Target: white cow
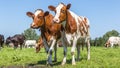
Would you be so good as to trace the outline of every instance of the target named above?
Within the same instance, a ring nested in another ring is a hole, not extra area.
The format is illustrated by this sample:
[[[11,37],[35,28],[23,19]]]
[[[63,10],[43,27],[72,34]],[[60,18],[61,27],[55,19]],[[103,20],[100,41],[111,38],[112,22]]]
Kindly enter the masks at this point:
[[[105,44],[106,47],[113,47],[114,44],[116,44],[120,46],[120,37],[111,36],[113,37],[109,37],[109,38]]]
[[[32,47],[34,48],[37,42],[35,41],[37,40],[26,40],[25,43],[25,47],[29,48]]]

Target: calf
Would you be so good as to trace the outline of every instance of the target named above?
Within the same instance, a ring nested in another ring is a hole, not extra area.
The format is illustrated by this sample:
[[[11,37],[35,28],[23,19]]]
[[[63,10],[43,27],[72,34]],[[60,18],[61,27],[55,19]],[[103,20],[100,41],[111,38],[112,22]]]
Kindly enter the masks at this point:
[[[42,30],[41,31],[41,37],[45,48],[47,53],[48,53],[47,64],[50,64],[51,66],[52,62],[52,50],[54,46],[56,47],[56,43],[61,37],[61,32],[60,34],[61,28],[61,24],[56,24],[58,23],[53,24],[52,18],[53,20],[53,15],[49,14],[49,12],[47,11],[45,12],[41,9],[39,9],[34,12],[36,13],[28,12],[27,11],[27,15],[30,17],[32,17],[33,21],[32,25],[31,23],[31,28],[38,29]],[[55,56],[56,54],[56,49],[55,50]],[[50,43],[50,45],[47,44]],[[56,60],[56,59],[57,58],[53,59]]]
[[[0,50],[3,46],[4,40],[4,36],[0,34]]]
[[[109,36],[109,38],[105,44],[105,47],[113,47],[115,45],[119,45],[120,47],[120,37],[111,36],[110,38]]]

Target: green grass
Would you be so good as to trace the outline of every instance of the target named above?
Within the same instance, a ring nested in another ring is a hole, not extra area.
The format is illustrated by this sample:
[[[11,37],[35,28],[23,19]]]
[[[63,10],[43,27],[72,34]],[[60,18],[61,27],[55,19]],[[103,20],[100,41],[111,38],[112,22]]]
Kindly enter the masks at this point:
[[[53,64],[53,68],[119,68],[120,66],[120,48],[107,48],[107,49],[103,47],[91,47],[91,59],[89,60],[87,60],[87,52],[85,47],[83,51],[81,51],[81,60],[76,62],[76,65],[74,66],[71,65],[71,58],[70,47],[68,48],[67,59],[67,63],[63,66],[60,65],[63,57],[63,48],[58,48],[57,55],[58,62],[57,60],[57,62],[53,62],[54,66]],[[44,48],[42,48],[42,49],[39,53],[35,53],[35,49],[31,48],[24,48],[23,50],[17,49],[18,50],[13,50],[13,48],[8,48],[7,47],[3,48],[0,52],[0,67],[3,66],[5,67],[10,66],[24,66],[22,67],[29,66],[37,66],[41,67],[42,66],[46,66],[46,54],[44,50]]]

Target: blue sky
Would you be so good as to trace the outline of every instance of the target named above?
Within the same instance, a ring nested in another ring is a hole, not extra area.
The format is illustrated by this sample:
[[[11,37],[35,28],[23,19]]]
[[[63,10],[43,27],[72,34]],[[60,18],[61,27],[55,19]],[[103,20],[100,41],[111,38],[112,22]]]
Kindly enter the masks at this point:
[[[72,5],[70,9],[70,10],[74,12],[80,16],[87,16],[90,21],[90,28],[91,36],[92,38],[99,37],[106,33],[106,32],[114,29],[120,32],[120,0],[1,0],[0,3],[0,34],[6,35],[4,36],[6,37],[15,35],[13,34],[18,34],[23,32],[28,28],[29,28],[32,21],[32,19],[27,16],[26,17],[26,12],[30,11],[33,12],[37,9],[43,9],[45,11],[49,11],[48,6],[51,5],[57,6],[60,2],[62,2],[66,4],[71,3]],[[50,13],[54,14],[51,10]]]

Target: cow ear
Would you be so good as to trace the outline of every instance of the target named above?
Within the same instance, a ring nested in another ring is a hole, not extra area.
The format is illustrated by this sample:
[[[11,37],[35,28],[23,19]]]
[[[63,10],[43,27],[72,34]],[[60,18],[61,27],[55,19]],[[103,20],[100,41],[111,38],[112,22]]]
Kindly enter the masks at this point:
[[[52,11],[55,11],[55,7],[51,5],[47,7]]]
[[[44,17],[45,16],[49,15],[49,11],[47,11],[44,13]]]
[[[67,4],[67,9],[70,9],[71,5],[72,4]]]
[[[33,17],[34,14],[31,12],[27,12],[26,15],[30,17]]]

